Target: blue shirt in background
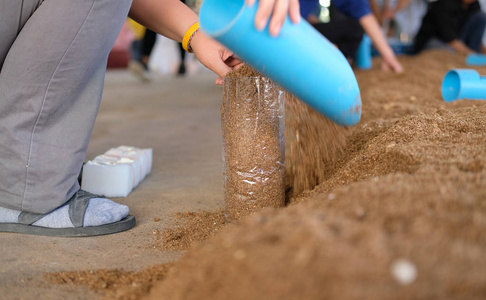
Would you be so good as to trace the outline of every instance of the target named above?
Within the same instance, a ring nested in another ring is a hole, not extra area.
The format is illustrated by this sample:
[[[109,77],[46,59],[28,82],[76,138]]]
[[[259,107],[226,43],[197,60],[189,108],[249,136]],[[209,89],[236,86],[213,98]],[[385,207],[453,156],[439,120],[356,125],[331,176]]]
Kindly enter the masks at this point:
[[[318,15],[319,11],[319,0],[299,0],[300,7],[300,11],[301,15],[304,19],[307,19],[310,14],[313,14]]]
[[[335,7],[342,13],[354,19],[358,20],[362,17],[366,15],[371,13],[371,9],[368,0],[331,0],[331,4]],[[302,17],[306,19],[309,15],[313,13],[317,15],[319,14],[319,0],[299,0],[300,4],[300,9]]]

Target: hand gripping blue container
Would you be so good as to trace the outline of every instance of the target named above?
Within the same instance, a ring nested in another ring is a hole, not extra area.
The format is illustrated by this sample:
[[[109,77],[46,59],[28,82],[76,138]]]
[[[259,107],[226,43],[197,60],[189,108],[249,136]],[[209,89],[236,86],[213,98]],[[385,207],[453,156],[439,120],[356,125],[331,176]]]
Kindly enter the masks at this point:
[[[293,24],[287,16],[285,22],[278,37],[273,37],[269,34],[268,25],[262,32],[256,29],[254,23],[258,2],[251,7],[246,6],[243,0],[204,0],[200,10],[200,23],[202,30],[232,51],[244,61],[294,95],[334,122],[344,126],[352,126],[359,122],[361,114],[361,99],[358,85],[352,69],[348,62],[339,50],[308,23],[303,20],[298,24]]]
[[[455,69],[449,71],[443,79],[441,88],[443,99],[447,102],[463,99],[480,100],[486,100],[486,76],[480,76],[477,71],[468,69]]]

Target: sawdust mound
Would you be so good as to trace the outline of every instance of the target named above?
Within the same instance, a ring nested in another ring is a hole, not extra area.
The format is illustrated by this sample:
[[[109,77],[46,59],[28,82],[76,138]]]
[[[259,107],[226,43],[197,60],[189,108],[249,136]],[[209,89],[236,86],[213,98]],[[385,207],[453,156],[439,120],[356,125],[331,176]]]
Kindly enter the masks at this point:
[[[138,272],[121,270],[101,270],[79,271],[48,273],[43,276],[43,281],[53,284],[61,285],[82,286],[87,286],[91,290],[97,291],[103,294],[102,299],[107,300],[117,299],[120,300],[128,300],[139,299],[147,294],[155,284],[163,280],[171,266],[171,264],[160,265],[152,266]]]
[[[461,109],[453,122],[442,124],[448,133],[441,137],[428,133],[437,127],[429,119],[444,120],[439,114],[429,117],[419,124],[416,117],[401,121],[409,125],[431,124],[422,131],[397,132],[396,128],[407,128],[400,123],[375,137],[374,144],[380,139],[384,140],[379,153],[386,153],[390,138],[398,145],[392,147],[394,152],[403,153],[381,163],[385,165],[401,157],[412,157],[415,167],[383,176],[368,178],[328,193],[317,193],[306,202],[281,211],[266,212],[249,219],[211,240],[198,249],[193,249],[161,285],[152,291],[155,300],[159,295],[171,295],[166,299],[249,299],[261,297],[268,299],[372,299],[382,298],[407,299],[411,297],[443,299],[456,296],[475,300],[486,296],[483,275],[486,271],[486,262],[482,259],[486,244],[486,140],[483,133],[486,129],[486,107]],[[390,269],[398,259],[406,259],[417,269],[418,277],[412,285],[401,285]],[[367,168],[355,170],[359,178],[367,176]],[[476,124],[462,126],[464,119],[472,117]],[[421,140],[426,147],[416,147],[415,140]],[[459,143],[455,146],[451,141],[455,136]],[[377,173],[382,173],[379,166]]]
[[[202,211],[197,213],[193,212],[177,213],[173,218],[172,226],[162,231],[156,229],[153,233],[154,243],[150,245],[150,248],[155,248],[161,250],[186,250],[194,244],[201,243],[218,232],[222,228],[226,225],[226,219],[223,211],[215,212]]]
[[[383,74],[376,69],[366,72],[357,72],[363,98],[363,116],[361,124],[349,131],[344,151],[338,151],[328,165],[317,188],[291,200],[291,205],[285,209],[264,211],[226,228],[200,246],[190,249],[185,257],[170,270],[167,278],[151,291],[149,299],[444,299],[484,299],[486,295],[484,282],[486,239],[486,103],[482,101],[457,101],[445,104],[440,97],[440,83],[447,69],[464,66],[464,58],[449,53],[433,51],[414,58],[401,58],[408,73],[400,75]],[[394,268],[399,261],[405,261],[410,271]],[[478,69],[484,74],[486,69]]]

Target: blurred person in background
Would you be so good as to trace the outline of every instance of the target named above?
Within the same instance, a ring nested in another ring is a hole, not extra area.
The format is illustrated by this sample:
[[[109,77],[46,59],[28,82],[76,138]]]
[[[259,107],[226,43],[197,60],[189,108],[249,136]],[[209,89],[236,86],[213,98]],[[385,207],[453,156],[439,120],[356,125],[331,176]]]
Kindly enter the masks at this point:
[[[420,28],[414,40],[414,53],[418,53],[428,48],[441,47],[445,46],[452,49],[458,53],[466,54],[483,52],[486,53],[485,48],[482,42],[486,26],[486,14],[481,10],[480,3],[476,0],[438,0],[436,1],[430,1],[427,11],[422,20]],[[411,0],[399,0],[398,10],[406,6]]]
[[[153,31],[144,27],[130,19],[130,23],[137,37],[132,44],[132,58],[128,66],[129,70],[144,81],[150,81],[149,72],[150,70],[149,65],[149,61],[157,39],[157,34]],[[177,43],[177,50],[179,57],[179,64],[176,75],[182,76],[186,73],[185,54],[186,52],[181,43]],[[197,7],[201,3],[195,0],[179,0],[185,4],[195,12]]]
[[[382,27],[384,32],[387,36],[396,38],[408,45],[412,44],[413,40],[417,33],[421,25],[423,16],[424,16],[427,10],[428,4],[428,0],[370,0],[370,3],[372,10]]]
[[[403,72],[403,67],[398,60],[394,52],[388,43],[383,33],[377,20],[373,14],[368,0],[331,0],[329,10],[329,22],[323,22],[319,17],[320,8],[319,0],[300,0],[301,15],[305,19],[312,25],[331,42],[336,45],[347,59],[352,63],[361,42],[364,32],[368,35],[383,59],[382,70],[398,73]]]
[[[153,31],[146,28],[142,28],[143,32],[142,38],[138,39],[135,39],[132,43],[131,59],[128,65],[128,69],[144,81],[148,81],[150,79],[148,75],[149,69],[148,65],[152,51],[154,47],[156,40],[157,34]]]

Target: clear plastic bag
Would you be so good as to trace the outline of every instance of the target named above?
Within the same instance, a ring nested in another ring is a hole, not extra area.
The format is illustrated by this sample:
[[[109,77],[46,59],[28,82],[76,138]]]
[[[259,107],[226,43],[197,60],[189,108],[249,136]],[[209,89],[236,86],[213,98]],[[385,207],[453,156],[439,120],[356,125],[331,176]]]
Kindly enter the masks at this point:
[[[284,103],[286,93],[277,85],[265,77],[224,77],[224,95],[221,110],[223,145],[224,177],[226,216],[229,221],[238,219],[243,216],[259,211],[263,208],[270,207],[276,208],[285,206],[285,176],[284,153],[285,149],[284,136]]]

